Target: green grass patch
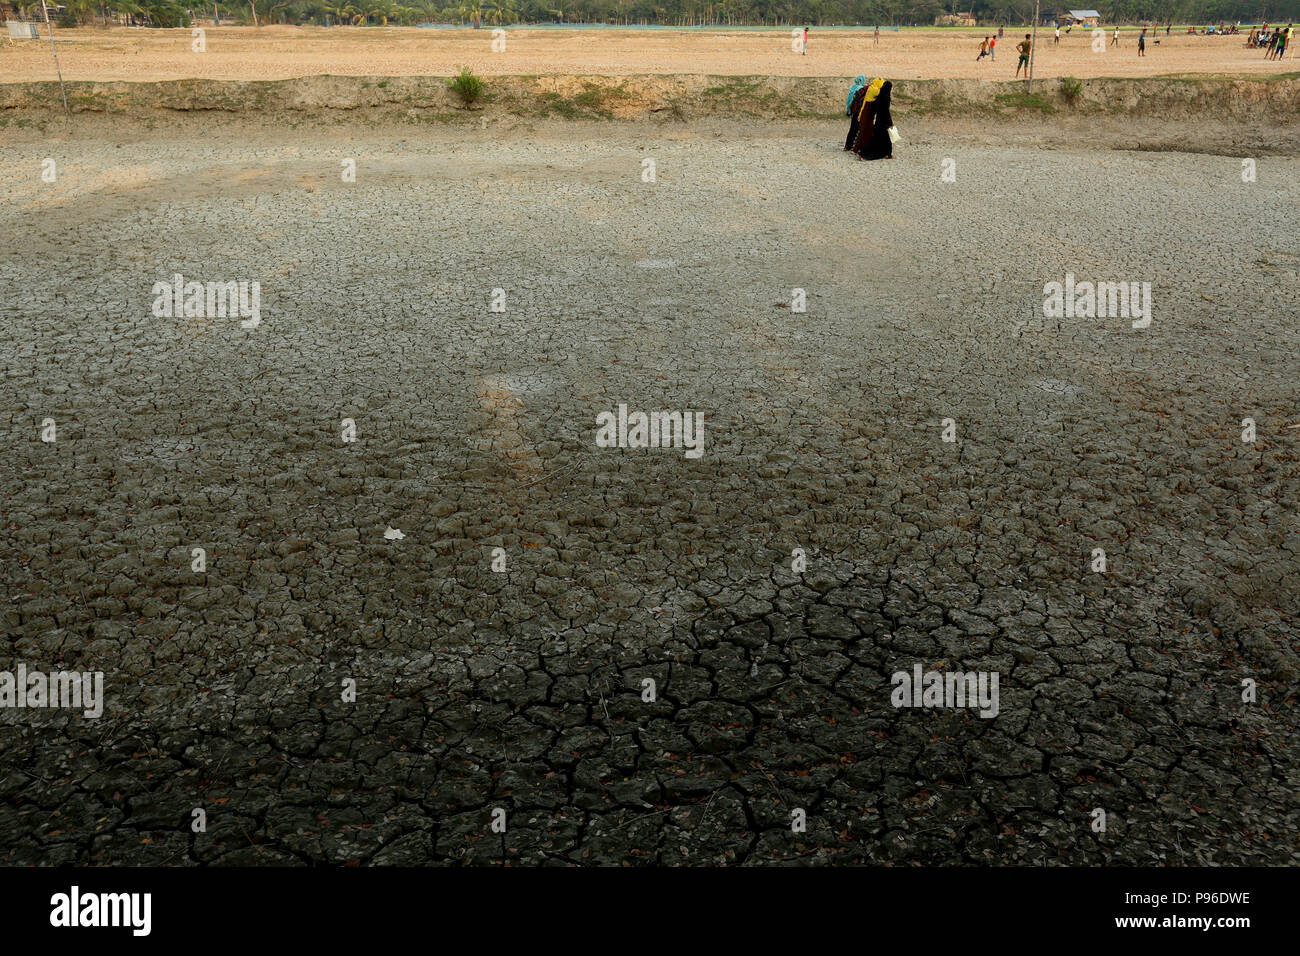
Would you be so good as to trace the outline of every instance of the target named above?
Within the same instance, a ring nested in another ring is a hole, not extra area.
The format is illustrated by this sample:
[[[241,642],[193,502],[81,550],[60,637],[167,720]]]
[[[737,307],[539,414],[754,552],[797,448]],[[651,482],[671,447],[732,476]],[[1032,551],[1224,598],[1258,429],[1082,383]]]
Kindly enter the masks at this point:
[[[582,91],[568,98],[554,91],[543,92],[542,115],[556,115],[568,119],[613,119],[613,114],[607,107],[610,100],[621,100],[630,98],[631,94],[621,87],[605,87],[598,84],[587,82]]]
[[[1063,98],[1072,106],[1082,92],[1083,86],[1082,82],[1072,76],[1067,76],[1060,79],[1060,91]]]
[[[583,115],[583,110],[576,106],[571,101],[554,91],[549,91],[543,95],[543,115],[555,114],[567,119],[577,119]]]
[[[459,75],[446,81],[448,87],[461,101],[463,108],[471,109],[476,101],[481,98],[484,92],[484,85],[482,80],[473,74],[469,67],[463,67]]]
[[[1000,107],[1018,109],[1037,110],[1045,114],[1054,114],[1058,109],[1041,94],[1024,92],[1001,93],[995,96],[995,100]]]
[[[757,79],[742,77],[733,77],[727,79],[724,85],[706,88],[703,95],[733,97],[750,94],[759,89],[760,83]]]
[[[598,88],[590,88],[573,96],[570,102],[576,107],[587,110],[600,111],[605,101],[604,92]]]

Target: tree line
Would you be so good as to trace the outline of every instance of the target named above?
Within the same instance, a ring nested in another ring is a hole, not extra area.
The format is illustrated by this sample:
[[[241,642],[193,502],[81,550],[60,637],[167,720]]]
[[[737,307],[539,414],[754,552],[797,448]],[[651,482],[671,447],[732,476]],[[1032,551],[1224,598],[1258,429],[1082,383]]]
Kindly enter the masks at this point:
[[[338,25],[342,26],[444,24],[480,24],[486,26],[547,23],[646,24],[685,26],[738,26],[931,25],[938,15],[971,11],[982,25],[1021,25],[1033,20],[1033,1],[977,0],[973,3],[960,0],[458,0],[346,0],[238,0],[213,3],[202,0],[65,0],[56,7],[50,2],[51,16],[66,26],[111,22],[168,27],[210,24],[214,19],[245,24]],[[1096,7],[1105,23],[1159,23],[1200,24],[1300,21],[1300,0],[1113,0]],[[41,4],[18,3],[19,13],[41,17]],[[1044,4],[1041,11],[1048,17],[1057,8]]]

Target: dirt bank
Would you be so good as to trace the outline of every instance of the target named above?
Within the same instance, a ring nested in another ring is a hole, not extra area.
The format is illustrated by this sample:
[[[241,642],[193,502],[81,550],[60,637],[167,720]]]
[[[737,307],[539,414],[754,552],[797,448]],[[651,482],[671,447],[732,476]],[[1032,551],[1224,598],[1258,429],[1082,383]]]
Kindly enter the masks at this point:
[[[684,75],[612,77],[592,75],[497,76],[486,80],[486,99],[475,107],[490,116],[502,113],[570,118],[633,119],[665,111],[681,119],[723,114],[768,118],[839,117],[846,84],[840,78],[813,77]],[[1072,96],[1069,79],[1040,80],[1030,94],[1024,83],[953,79],[898,81],[894,99],[911,112],[942,115],[997,114],[1028,110],[1050,115],[1059,111],[1173,118],[1261,117],[1295,123],[1300,74],[1271,77],[1167,77],[1140,79],[1103,78],[1079,80]],[[435,117],[465,113],[441,77],[316,76],[276,81],[225,81],[196,79],[141,83],[69,82],[66,86],[72,112],[219,111],[267,115],[298,114],[304,116],[362,110],[385,119],[413,114]],[[25,112],[37,116],[62,108],[57,82],[0,84],[0,110]]]
[[[14,134],[162,132],[222,120],[265,130],[341,124],[381,127],[411,124],[514,128],[544,120],[670,124],[719,122],[754,127],[806,121],[842,122],[845,82],[834,78],[686,76],[619,77],[572,75],[491,77],[486,82],[484,99],[465,110],[440,77],[364,77],[320,76],[277,81],[182,80],[152,83],[68,83],[70,117],[64,114],[58,83],[0,84],[0,126]],[[1294,104],[1300,96],[1300,77],[1103,79],[1039,81],[1031,94],[1023,84],[962,80],[898,81],[894,98],[896,119],[915,134],[951,137],[968,141],[1031,143],[1046,147],[1078,145],[1080,135],[1098,147],[1196,152],[1293,154],[1300,151],[1300,129]]]

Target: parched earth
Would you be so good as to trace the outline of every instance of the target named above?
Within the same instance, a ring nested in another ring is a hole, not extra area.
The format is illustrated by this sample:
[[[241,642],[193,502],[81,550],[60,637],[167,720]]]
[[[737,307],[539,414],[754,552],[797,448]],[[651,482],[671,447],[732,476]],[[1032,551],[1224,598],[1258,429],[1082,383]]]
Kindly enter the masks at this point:
[[[892,162],[856,163],[839,149],[840,126],[509,125],[485,129],[258,131],[208,122],[184,132],[13,140],[1,152],[10,192],[0,211],[0,384],[7,450],[0,463],[3,669],[103,671],[104,716],[49,709],[0,710],[0,848],[6,864],[772,864],[1292,864],[1300,859],[1297,618],[1300,611],[1299,160],[1259,157],[1256,182],[1242,182],[1242,157],[940,141],[917,125]],[[153,285],[174,276],[260,282],[261,325],[243,330],[237,317],[155,317]],[[1000,675],[1000,712],[892,706],[891,675],[917,666]],[[702,412],[705,450],[597,448],[595,415],[618,408]],[[1043,286],[1070,274],[1081,280],[1151,283],[1153,321],[1045,317]]]

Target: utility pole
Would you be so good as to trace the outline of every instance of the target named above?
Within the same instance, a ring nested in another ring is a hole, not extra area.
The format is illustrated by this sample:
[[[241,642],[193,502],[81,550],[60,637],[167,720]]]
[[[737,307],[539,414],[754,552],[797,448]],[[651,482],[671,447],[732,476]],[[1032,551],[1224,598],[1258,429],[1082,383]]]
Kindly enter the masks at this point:
[[[1040,18],[1039,13],[1039,0],[1036,0],[1035,5],[1034,21],[1032,30],[1031,49],[1029,63],[1029,67],[1027,73],[1027,92],[1032,94],[1032,82],[1034,59],[1037,47],[1036,36],[1038,23]]]
[[[50,21],[48,9],[45,0],[42,0],[42,9],[44,16],[53,56],[60,85],[65,112],[70,116],[70,111],[67,100],[63,81],[54,43],[52,25]]]

